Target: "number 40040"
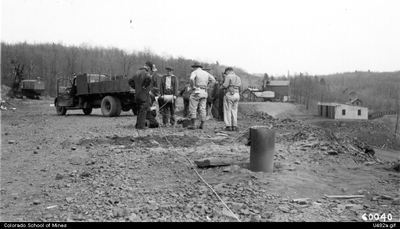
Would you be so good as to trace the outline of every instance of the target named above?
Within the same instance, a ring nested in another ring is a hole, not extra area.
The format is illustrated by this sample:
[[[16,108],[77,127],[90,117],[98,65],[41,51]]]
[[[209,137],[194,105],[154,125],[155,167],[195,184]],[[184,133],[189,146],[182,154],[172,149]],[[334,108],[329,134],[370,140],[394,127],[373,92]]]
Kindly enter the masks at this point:
[[[384,213],[380,215],[381,214],[375,213],[376,214],[368,213],[370,214],[365,213],[362,215],[362,219],[366,221],[368,220],[369,221],[376,220],[374,221],[383,220],[385,222],[386,220],[391,221],[392,221],[393,217],[392,219],[392,214],[388,213],[387,215]]]

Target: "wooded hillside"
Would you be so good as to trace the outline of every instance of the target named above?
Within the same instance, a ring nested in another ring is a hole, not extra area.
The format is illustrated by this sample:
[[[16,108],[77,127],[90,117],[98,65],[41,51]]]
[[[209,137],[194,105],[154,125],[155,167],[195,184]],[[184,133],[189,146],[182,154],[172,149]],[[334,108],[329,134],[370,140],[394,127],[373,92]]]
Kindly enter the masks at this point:
[[[158,74],[162,75],[166,73],[165,67],[168,65],[174,68],[174,74],[179,77],[182,83],[188,81],[187,77],[191,72],[191,66],[196,60],[186,59],[182,57],[175,58],[171,56],[165,57],[154,54],[151,50],[137,51],[130,53],[117,48],[113,48],[93,47],[89,45],[71,46],[67,46],[60,44],[49,43],[39,44],[30,44],[26,43],[10,44],[1,42],[1,83],[10,87],[14,78],[13,67],[10,62],[12,60],[16,61],[19,65],[24,65],[24,79],[37,79],[39,76],[46,84],[46,94],[54,97],[56,80],[61,77],[72,78],[74,74],[91,73],[105,74],[110,76],[121,75],[132,76],[147,60],[151,60],[155,64],[158,69]],[[242,79],[244,89],[251,85],[258,85],[261,81],[260,77],[254,76],[235,66],[231,66]],[[218,78],[227,66],[217,63],[200,63],[213,69],[211,73]]]
[[[375,110],[379,111],[386,110],[395,110],[399,108],[400,86],[400,71],[396,72],[384,72],[380,73],[368,72],[364,72],[344,73],[319,76],[312,76],[300,74],[291,78],[293,89],[293,97],[297,102],[305,104],[307,107],[310,106],[310,101],[333,102],[345,103],[351,99],[358,98],[363,101],[363,106],[367,107],[371,110]]]
[[[24,43],[10,44],[1,42],[1,83],[10,87],[14,78],[14,68],[9,61],[13,60],[24,66],[24,79],[32,79],[41,78],[46,84],[46,95],[55,96],[55,85],[57,78],[63,77],[72,78],[74,74],[89,73],[95,73],[106,74],[111,76],[120,75],[132,76],[147,60],[151,60],[159,70],[157,74],[162,75],[166,73],[165,68],[168,64],[174,68],[174,74],[179,77],[182,83],[187,82],[191,70],[191,66],[196,60],[187,59],[182,57],[162,56],[155,54],[150,50],[136,51],[129,53],[117,48],[92,47],[86,44],[78,46],[68,46],[53,43],[33,44]],[[312,76],[302,73],[287,77],[276,77],[270,76],[268,80],[288,79],[292,81],[292,97],[296,102],[305,104],[308,108],[318,101],[327,102],[346,102],[356,97],[363,101],[363,105],[372,110],[395,110],[398,106],[396,102],[400,96],[400,71],[379,73],[371,72],[356,72],[317,76]],[[238,67],[233,66],[234,70],[242,79],[242,89],[250,87],[262,88],[263,77],[251,74]],[[227,66],[217,63],[201,63],[212,68],[211,72],[217,79]]]

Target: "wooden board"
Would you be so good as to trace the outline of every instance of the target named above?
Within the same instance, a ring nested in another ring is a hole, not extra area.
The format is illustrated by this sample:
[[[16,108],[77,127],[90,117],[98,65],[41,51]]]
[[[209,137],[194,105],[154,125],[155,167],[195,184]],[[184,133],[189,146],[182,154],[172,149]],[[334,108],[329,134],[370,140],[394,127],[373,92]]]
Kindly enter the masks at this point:
[[[197,160],[195,161],[196,165],[200,168],[209,167],[226,166],[231,165],[233,161],[228,159],[220,158],[202,158],[204,159]]]

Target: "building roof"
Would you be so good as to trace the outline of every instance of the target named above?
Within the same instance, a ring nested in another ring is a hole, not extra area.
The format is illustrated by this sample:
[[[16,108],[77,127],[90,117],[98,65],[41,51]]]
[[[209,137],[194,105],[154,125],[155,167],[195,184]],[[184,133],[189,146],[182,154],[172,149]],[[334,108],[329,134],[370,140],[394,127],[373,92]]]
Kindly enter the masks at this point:
[[[276,80],[274,81],[270,81],[268,85],[271,86],[288,86],[290,85],[290,81],[286,80],[280,80],[282,81]]]
[[[254,93],[256,97],[262,97],[262,92],[252,92]]]
[[[343,106],[341,105],[350,106],[363,108],[367,108],[365,107],[357,106],[350,104],[344,104],[333,102],[318,102],[318,105],[329,106]]]
[[[22,82],[35,82],[40,80],[27,79],[26,80],[22,80]]]
[[[352,104],[357,101],[363,102],[359,99],[357,98],[354,99],[349,102]]]
[[[333,102],[318,102],[318,105],[331,106],[335,106],[344,105],[346,104],[341,104]]]
[[[265,98],[274,98],[275,94],[273,91],[260,91],[258,92],[252,92],[256,97]]]
[[[248,88],[246,90],[252,91],[253,92],[257,92],[261,90],[257,88]]]

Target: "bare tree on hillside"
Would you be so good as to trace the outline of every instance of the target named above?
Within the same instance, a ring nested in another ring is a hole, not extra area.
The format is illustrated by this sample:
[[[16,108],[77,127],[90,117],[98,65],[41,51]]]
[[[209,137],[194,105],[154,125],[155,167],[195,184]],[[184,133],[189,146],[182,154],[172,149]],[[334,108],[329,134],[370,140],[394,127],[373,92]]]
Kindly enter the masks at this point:
[[[20,95],[20,84],[24,78],[23,72],[25,64],[24,66],[23,64],[21,69],[20,63],[16,63],[19,62],[14,60],[14,59],[10,59],[12,60],[10,61],[14,68],[14,72],[15,76],[12,85],[12,90],[9,92],[13,94],[9,94],[10,97],[14,97]]]

